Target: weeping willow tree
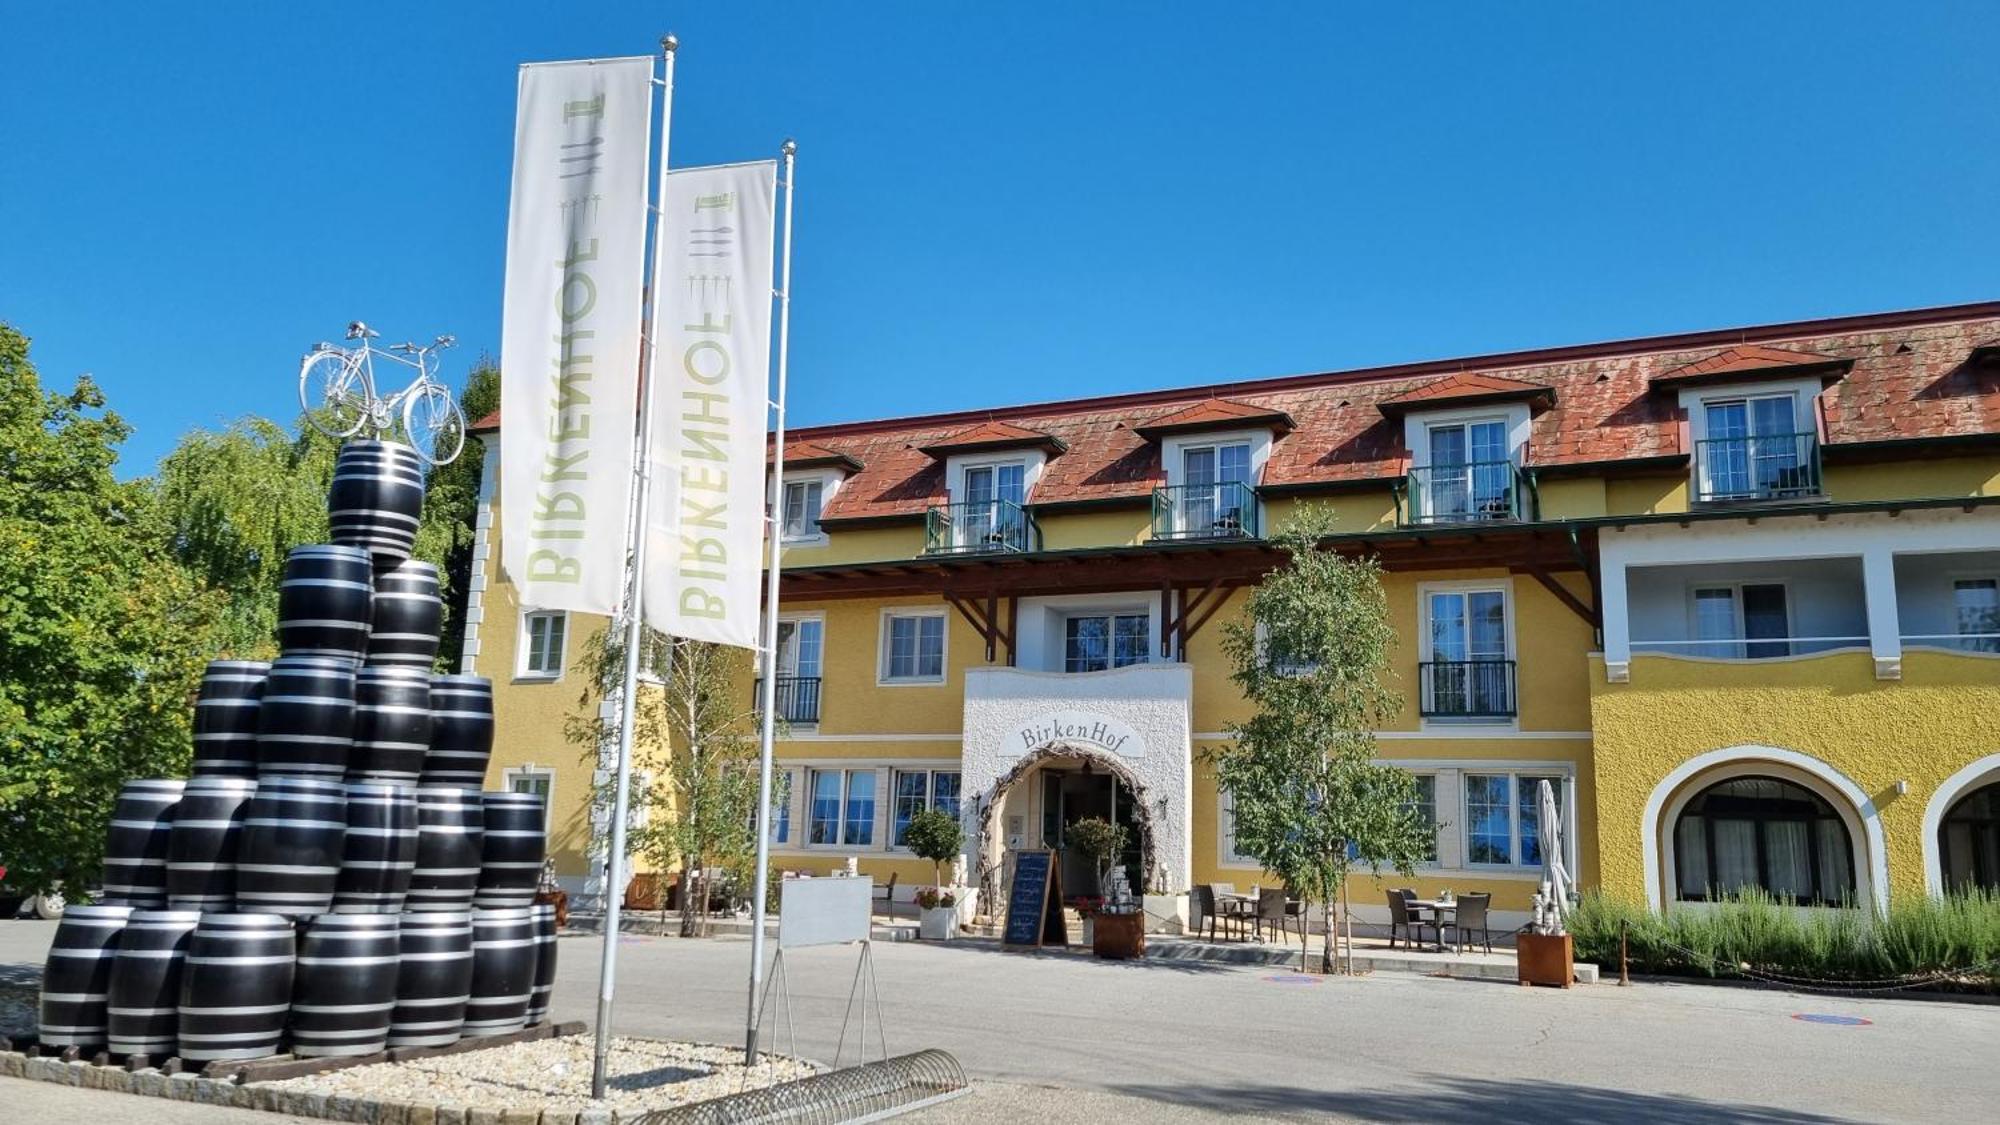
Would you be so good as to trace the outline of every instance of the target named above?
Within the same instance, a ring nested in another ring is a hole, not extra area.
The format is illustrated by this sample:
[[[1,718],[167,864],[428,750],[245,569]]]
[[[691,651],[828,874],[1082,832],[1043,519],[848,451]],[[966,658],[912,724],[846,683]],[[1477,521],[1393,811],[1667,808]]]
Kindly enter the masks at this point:
[[[682,872],[681,934],[692,937],[706,930],[705,905],[714,889],[709,874],[713,869],[742,869],[754,852],[753,816],[758,792],[758,737],[749,684],[750,654],[744,649],[671,637],[646,628],[640,655],[641,680],[634,715],[633,777],[628,799],[628,849],[660,872]],[[585,688],[565,724],[568,739],[586,748],[584,761],[597,768],[617,742],[617,709],[598,707],[601,700],[616,698],[623,685],[624,632],[601,629],[586,643],[582,669]],[[616,778],[607,770],[593,792],[593,810],[600,814],[614,806]]]
[[[1266,577],[1250,596],[1246,617],[1226,626],[1222,646],[1233,667],[1232,678],[1254,709],[1250,719],[1226,726],[1234,741],[1208,753],[1220,786],[1233,799],[1235,850],[1254,858],[1304,900],[1324,906],[1323,969],[1337,966],[1338,916],[1345,917],[1347,877],[1357,864],[1379,874],[1385,866],[1409,875],[1428,854],[1435,833],[1420,809],[1416,777],[1403,769],[1377,763],[1374,731],[1401,711],[1402,701],[1389,686],[1389,650],[1395,639],[1376,561],[1349,559],[1319,546],[1332,527],[1329,513],[1308,510],[1274,537],[1289,563]]]

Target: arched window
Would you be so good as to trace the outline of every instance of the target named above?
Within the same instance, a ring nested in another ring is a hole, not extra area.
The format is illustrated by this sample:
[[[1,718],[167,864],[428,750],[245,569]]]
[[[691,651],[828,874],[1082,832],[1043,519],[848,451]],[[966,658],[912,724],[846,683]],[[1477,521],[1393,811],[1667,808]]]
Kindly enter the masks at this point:
[[[2000,782],[1994,782],[1974,790],[1957,801],[1946,814],[1939,828],[1939,844],[1946,890],[1962,890],[1976,887],[2000,891]]]
[[[1856,900],[1852,842],[1845,824],[1827,801],[1802,785],[1769,777],[1739,777],[1716,783],[1702,790],[1685,805],[1674,827],[1677,897],[1684,901],[1704,901],[1722,898],[1742,890],[1758,890],[1806,905],[1835,905]]]

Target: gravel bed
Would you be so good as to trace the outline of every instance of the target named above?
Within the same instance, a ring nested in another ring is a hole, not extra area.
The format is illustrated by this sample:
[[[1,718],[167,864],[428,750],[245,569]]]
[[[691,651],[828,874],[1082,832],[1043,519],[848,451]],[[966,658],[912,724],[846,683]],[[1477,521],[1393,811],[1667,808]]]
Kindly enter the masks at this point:
[[[575,1035],[412,1061],[356,1067],[260,1085],[308,1093],[470,1107],[511,1107],[577,1111],[602,1105],[622,1112],[662,1108],[704,1100],[815,1074],[818,1068],[806,1062],[766,1054],[754,1070],[741,1066],[741,1048],[634,1038],[613,1039],[608,1068],[607,1097],[600,1102],[589,1098],[594,1040],[588,1035]]]

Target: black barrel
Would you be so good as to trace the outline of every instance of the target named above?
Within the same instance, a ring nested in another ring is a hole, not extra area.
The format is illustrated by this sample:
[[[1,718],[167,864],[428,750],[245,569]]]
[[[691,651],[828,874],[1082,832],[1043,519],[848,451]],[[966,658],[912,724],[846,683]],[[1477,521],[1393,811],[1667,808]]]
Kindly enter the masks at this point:
[[[430,694],[432,713],[431,747],[423,768],[422,784],[476,788],[483,785],[494,737],[493,696],[490,679],[469,675],[441,675],[432,677]]]
[[[527,1024],[527,1010],[531,996],[536,964],[536,944],[531,913],[527,908],[473,910],[473,974],[462,1033],[465,1038],[481,1038],[522,1030]]]
[[[481,871],[483,819],[482,795],[476,790],[424,786],[417,791],[419,838],[416,863],[404,907],[412,911],[462,911],[470,909]]]
[[[291,1053],[304,1057],[332,1057],[371,1054],[386,1049],[397,994],[399,915],[324,914],[307,922],[299,945],[290,1024]]]
[[[221,776],[254,777],[256,772],[256,741],[259,723],[259,703],[270,667],[269,663],[256,661],[220,660],[210,662],[201,682],[194,717],[192,776]]]
[[[402,911],[417,856],[418,818],[415,789],[409,786],[368,782],[349,782],[345,787],[347,825],[333,908],[338,913],[396,913]]]
[[[412,447],[398,443],[368,440],[349,440],[338,455],[328,503],[332,537],[335,543],[365,548],[385,567],[407,559],[413,548],[423,505],[425,482],[424,465]]]
[[[185,783],[179,779],[128,780],[120,790],[109,825],[102,883],[103,901],[156,910],[166,906],[167,857],[172,823]]]
[[[291,918],[269,913],[204,913],[190,940],[181,978],[178,1054],[185,1060],[250,1059],[276,1054],[282,1040],[292,997],[295,968],[295,929]]]
[[[482,792],[483,826],[480,872],[473,906],[486,909],[526,907],[532,903],[539,879],[545,845],[543,798],[539,794],[510,792]]]
[[[348,778],[416,785],[423,770],[431,740],[432,722],[429,673],[425,670],[391,666],[361,668],[356,675],[354,743],[348,762]]]
[[[201,913],[193,910],[139,911],[132,912],[124,929],[111,969],[108,991],[108,1047],[111,1053],[125,1055],[144,1053],[162,1058],[176,1053],[179,1004],[184,958]]]
[[[255,779],[229,776],[193,777],[186,782],[169,839],[166,886],[168,907],[177,910],[227,911],[235,906],[236,866],[244,817],[257,786]]]
[[[371,629],[365,660],[368,665],[409,667],[429,673],[436,654],[443,615],[438,569],[433,564],[412,559],[375,571]]]
[[[473,970],[473,916],[466,912],[401,914],[396,1000],[388,1042],[390,1046],[447,1046],[459,1039],[470,995]]]
[[[536,962],[526,1020],[531,1026],[546,1022],[549,1016],[557,964],[557,946],[558,932],[556,907],[549,903],[536,903],[530,909],[536,945]]]
[[[280,590],[278,632],[280,649],[284,655],[329,657],[359,662],[368,649],[372,611],[372,560],[367,551],[351,545],[314,545],[294,548],[288,554]]]
[[[40,999],[40,1043],[48,1047],[98,1048],[107,1045],[107,1004],[110,978],[123,929],[134,909],[123,905],[71,905],[65,910],[46,959]]]
[[[355,664],[336,658],[285,655],[272,664],[260,705],[258,747],[258,776],[310,776],[338,780],[345,774],[352,747],[355,710]]]
[[[256,793],[246,807],[237,856],[236,909],[295,916],[321,914],[330,911],[340,868],[346,823],[344,790],[341,782],[299,777],[266,777],[259,780]]]

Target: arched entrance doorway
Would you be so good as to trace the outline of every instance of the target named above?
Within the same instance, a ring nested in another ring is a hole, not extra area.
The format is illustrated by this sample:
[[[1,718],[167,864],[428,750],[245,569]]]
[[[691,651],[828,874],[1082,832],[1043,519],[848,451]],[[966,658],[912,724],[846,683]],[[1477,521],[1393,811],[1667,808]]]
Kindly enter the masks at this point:
[[[1094,862],[1067,845],[1066,828],[1084,817],[1099,816],[1127,827],[1128,841],[1122,860],[1135,893],[1156,882],[1159,869],[1154,828],[1155,802],[1138,776],[1117,756],[1089,743],[1058,740],[1026,753],[985,792],[978,795],[978,877],[983,902],[1001,907],[1010,852],[1044,848],[1055,850],[1062,865],[1062,881],[1065,898],[1097,897],[1101,894]]]

